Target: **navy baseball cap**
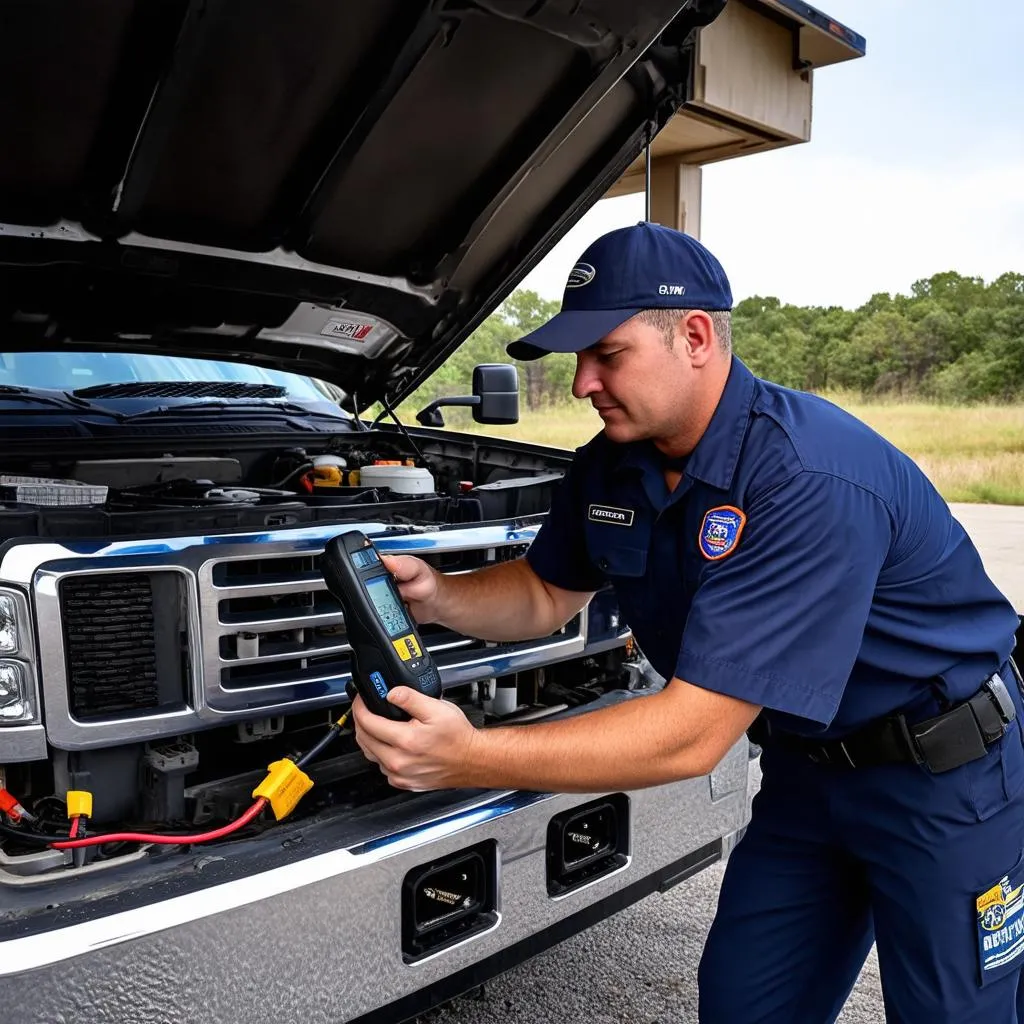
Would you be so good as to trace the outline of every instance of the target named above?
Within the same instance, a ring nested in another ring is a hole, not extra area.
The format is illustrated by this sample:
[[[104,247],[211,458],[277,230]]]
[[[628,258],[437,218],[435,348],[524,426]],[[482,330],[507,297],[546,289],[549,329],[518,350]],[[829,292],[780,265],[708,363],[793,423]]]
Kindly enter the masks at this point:
[[[722,265],[698,240],[684,233],[650,222],[611,231],[592,242],[570,273],[563,295],[561,311],[543,326],[507,346],[508,355],[517,360],[533,360],[552,352],[577,352],[596,344],[602,337],[644,309],[661,308],[730,312],[733,306],[732,290]]]

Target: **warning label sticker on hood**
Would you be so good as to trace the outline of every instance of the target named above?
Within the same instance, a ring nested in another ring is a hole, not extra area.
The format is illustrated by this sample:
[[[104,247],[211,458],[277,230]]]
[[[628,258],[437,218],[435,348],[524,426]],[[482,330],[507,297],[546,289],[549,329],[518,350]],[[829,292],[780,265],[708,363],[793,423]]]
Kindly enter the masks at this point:
[[[368,320],[362,321],[355,321],[336,318],[332,318],[327,321],[320,331],[321,335],[332,337],[338,337],[356,341],[363,341],[370,335],[376,325],[374,322]]]
[[[377,316],[358,310],[344,310],[311,303],[300,303],[286,322],[278,327],[261,329],[259,337],[301,346],[314,346],[333,351],[356,353],[363,358],[372,359],[397,336],[396,328]]]

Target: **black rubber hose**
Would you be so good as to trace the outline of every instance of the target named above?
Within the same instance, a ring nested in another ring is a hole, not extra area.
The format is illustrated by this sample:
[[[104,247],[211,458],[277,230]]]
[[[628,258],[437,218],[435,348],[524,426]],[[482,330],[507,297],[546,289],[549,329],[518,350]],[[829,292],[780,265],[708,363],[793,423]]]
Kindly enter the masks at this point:
[[[296,762],[298,768],[302,768],[320,754],[335,738],[341,731],[339,726],[335,723],[330,728],[326,734],[308,751]]]

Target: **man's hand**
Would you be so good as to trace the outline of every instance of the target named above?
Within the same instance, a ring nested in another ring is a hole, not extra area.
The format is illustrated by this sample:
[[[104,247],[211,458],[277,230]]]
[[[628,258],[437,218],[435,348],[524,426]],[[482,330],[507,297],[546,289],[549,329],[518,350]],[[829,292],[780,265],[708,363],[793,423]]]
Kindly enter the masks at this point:
[[[357,742],[366,757],[379,766],[394,788],[418,791],[455,788],[467,784],[460,780],[460,772],[466,765],[477,731],[457,706],[441,699],[432,698],[408,687],[395,687],[388,695],[389,701],[410,715],[410,721],[396,722],[369,711],[360,697],[353,704]]]
[[[358,698],[354,705],[358,742],[367,758],[379,765],[391,784],[400,789],[484,788],[589,793],[651,786],[709,774],[754,720],[760,707],[674,679],[662,691],[563,720],[475,729],[455,705],[400,686],[390,692],[389,700],[412,716],[410,721],[396,722],[370,713]]]
[[[403,555],[382,555],[381,560],[385,567],[394,577],[403,600],[417,623],[427,623],[436,621],[437,617],[436,603],[442,581],[439,574],[425,562],[413,556]]]

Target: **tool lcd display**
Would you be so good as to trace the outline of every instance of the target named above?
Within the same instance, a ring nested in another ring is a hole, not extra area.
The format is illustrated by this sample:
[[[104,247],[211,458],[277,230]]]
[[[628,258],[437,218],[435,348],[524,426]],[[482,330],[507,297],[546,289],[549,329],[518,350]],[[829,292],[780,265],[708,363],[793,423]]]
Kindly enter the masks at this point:
[[[383,626],[392,639],[412,632],[412,626],[390,580],[386,577],[379,577],[366,582],[366,589]]]

